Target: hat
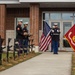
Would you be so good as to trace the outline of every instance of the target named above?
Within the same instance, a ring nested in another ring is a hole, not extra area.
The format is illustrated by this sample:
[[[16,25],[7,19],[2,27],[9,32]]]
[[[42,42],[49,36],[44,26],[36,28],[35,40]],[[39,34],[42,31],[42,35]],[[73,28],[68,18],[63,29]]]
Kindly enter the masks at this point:
[[[23,24],[28,24],[28,22],[24,22]]]
[[[24,20],[18,20],[18,22],[22,22]]]
[[[58,25],[58,23],[54,23],[54,25]]]

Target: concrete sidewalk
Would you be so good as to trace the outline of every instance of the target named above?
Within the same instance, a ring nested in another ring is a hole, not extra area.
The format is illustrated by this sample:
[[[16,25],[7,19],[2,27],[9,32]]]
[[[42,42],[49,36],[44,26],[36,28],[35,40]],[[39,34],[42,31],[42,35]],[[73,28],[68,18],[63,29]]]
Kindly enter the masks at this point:
[[[4,71],[0,72],[0,75],[71,75],[71,59],[72,53],[70,52],[59,52],[59,54],[57,55],[52,54],[54,53],[47,52],[45,53],[44,53],[29,60],[15,66],[11,68]]]

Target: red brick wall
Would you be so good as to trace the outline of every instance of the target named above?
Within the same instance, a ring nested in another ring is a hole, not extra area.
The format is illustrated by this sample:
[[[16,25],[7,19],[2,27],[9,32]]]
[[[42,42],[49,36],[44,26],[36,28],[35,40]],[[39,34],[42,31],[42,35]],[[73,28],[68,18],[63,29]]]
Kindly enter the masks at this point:
[[[20,17],[29,17],[29,8],[7,8],[6,11],[7,15],[6,13],[6,30],[13,30],[14,28],[15,18]]]
[[[30,17],[30,12],[29,14],[30,10],[29,8],[7,8],[6,11],[6,28],[5,26],[6,30],[13,30],[14,28],[14,21],[16,17]],[[41,31],[42,20],[41,22],[42,18],[42,11],[40,9],[39,17],[40,21],[39,19],[39,28]]]
[[[37,47],[39,43],[39,4],[30,4],[30,31],[33,35],[34,43]]]
[[[5,5],[0,5],[0,34],[2,38],[5,38],[5,17],[6,9]]]
[[[39,30],[43,29],[42,28],[42,14],[43,10],[42,12],[40,8],[39,10]]]
[[[6,11],[7,15],[6,13],[6,29],[10,29],[11,30],[12,29],[13,31],[14,27],[14,19],[17,17],[30,17],[30,13],[28,12],[30,12],[30,8],[7,8]],[[40,31],[42,27],[41,24],[42,26],[42,20],[41,22],[42,18],[42,12],[45,11],[75,11],[75,8],[40,8],[39,11],[40,12],[39,15],[39,20],[40,18],[39,23],[39,27]]]

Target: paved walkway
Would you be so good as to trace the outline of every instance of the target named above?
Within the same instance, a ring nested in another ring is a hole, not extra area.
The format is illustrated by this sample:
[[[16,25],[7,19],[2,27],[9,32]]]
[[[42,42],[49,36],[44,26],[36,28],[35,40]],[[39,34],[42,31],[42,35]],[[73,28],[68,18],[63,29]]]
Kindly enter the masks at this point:
[[[57,55],[52,54],[54,53],[47,52],[45,53],[44,53],[29,60],[15,66],[11,68],[4,71],[0,72],[0,75],[71,75],[71,59],[72,53],[70,52],[59,52],[59,54]]]

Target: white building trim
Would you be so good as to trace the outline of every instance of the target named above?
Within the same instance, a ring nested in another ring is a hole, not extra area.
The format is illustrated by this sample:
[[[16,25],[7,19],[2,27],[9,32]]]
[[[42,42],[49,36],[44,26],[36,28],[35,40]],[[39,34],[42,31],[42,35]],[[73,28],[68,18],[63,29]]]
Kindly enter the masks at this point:
[[[0,4],[15,4],[24,2],[28,3],[26,2],[32,3],[33,2],[34,3],[39,2],[37,3],[44,2],[75,2],[75,0],[0,0]]]
[[[11,1],[7,0],[0,0],[0,4],[17,4],[21,3],[17,0],[9,0]]]
[[[75,2],[75,0],[19,0],[19,2]]]

